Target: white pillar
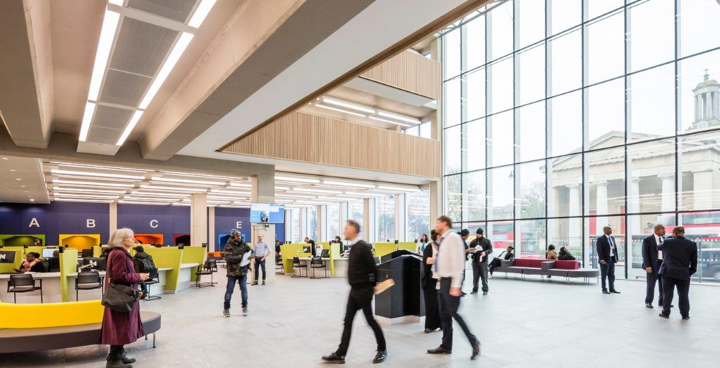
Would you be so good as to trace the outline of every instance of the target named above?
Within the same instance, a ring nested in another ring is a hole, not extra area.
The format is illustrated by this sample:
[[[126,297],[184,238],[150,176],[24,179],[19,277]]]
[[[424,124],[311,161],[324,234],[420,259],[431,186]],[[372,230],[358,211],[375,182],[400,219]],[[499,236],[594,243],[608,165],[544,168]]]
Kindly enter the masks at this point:
[[[207,243],[208,230],[207,201],[207,193],[197,193],[191,195],[191,245],[200,245],[203,243]]]
[[[207,251],[216,251],[215,242],[216,237],[215,228],[215,207],[209,207],[208,212],[208,231],[209,235]]]
[[[579,184],[574,184],[566,186],[569,190],[569,216],[581,216],[580,189]],[[582,218],[571,218],[569,221],[569,232],[568,236],[570,241],[577,241],[578,239],[582,239]]]
[[[406,240],[406,223],[407,225],[406,216],[406,194],[395,194],[394,213],[395,213],[394,220],[395,240],[402,241]]]
[[[596,184],[596,213],[599,215],[596,220],[596,234],[601,234],[603,227],[607,225],[608,221],[606,216],[601,216],[608,213],[608,200],[607,189],[608,185],[607,181],[602,181],[597,183]]]
[[[375,236],[376,223],[375,208],[375,198],[364,198],[363,201],[363,223],[362,236],[367,242],[372,243],[376,241]]]
[[[713,197],[713,173],[709,170],[704,171],[693,172],[693,209],[696,210],[714,208]]]
[[[308,212],[306,207],[302,207],[304,208],[299,208],[300,214],[300,237],[299,235],[300,242],[303,242],[305,237],[309,237],[308,230]]]
[[[444,211],[443,208],[443,188],[442,181],[438,180],[429,184],[430,204],[429,212],[430,222],[430,227],[433,228],[436,220]]]
[[[109,227],[108,242],[109,240],[109,236],[111,236],[113,232],[117,231],[117,209],[118,203],[116,202],[111,202],[109,205]]]
[[[628,194],[629,194],[627,213],[633,213],[635,214],[640,212],[639,187],[640,178],[631,178],[630,183]],[[627,234],[636,235],[642,234],[640,220],[640,216],[628,216],[628,225],[626,230]]]

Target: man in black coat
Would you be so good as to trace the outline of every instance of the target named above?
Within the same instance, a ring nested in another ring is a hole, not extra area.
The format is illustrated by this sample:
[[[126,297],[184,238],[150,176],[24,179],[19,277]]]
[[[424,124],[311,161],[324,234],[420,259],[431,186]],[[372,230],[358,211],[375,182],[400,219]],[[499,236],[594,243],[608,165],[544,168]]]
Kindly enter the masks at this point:
[[[697,247],[696,243],[685,238],[685,230],[682,226],[673,228],[673,234],[674,238],[666,240],[658,246],[658,249],[663,252],[663,264],[659,271],[659,273],[663,279],[664,302],[663,309],[659,316],[663,318],[669,318],[671,306],[674,295],[674,290],[677,286],[679,301],[679,308],[683,320],[688,320],[690,307],[689,300],[689,289],[691,276],[697,271]]]
[[[373,296],[377,290],[376,282],[377,278],[377,268],[371,246],[359,238],[360,226],[356,221],[348,220],[344,232],[345,239],[352,245],[348,259],[348,280],[351,286],[351,290],[348,300],[341,342],[336,352],[322,358],[324,361],[341,364],[345,362],[345,358],[349,345],[352,329],[353,321],[357,311],[362,310],[367,322],[374,332],[377,343],[377,352],[372,363],[381,363],[387,358],[386,342],[381,328],[373,316],[372,305]]]
[[[662,253],[658,251],[658,245],[664,243],[665,227],[658,223],[654,228],[654,234],[643,239],[642,248],[643,267],[647,273],[647,285],[645,303],[647,308],[653,308],[654,291],[656,282],[658,283],[659,306],[663,306],[663,283],[661,278],[658,273],[663,263]]]
[[[470,244],[470,252],[472,255],[473,283],[473,289],[472,294],[476,294],[478,292],[480,279],[482,279],[482,287],[483,295],[487,295],[489,290],[488,283],[488,256],[492,253],[493,249],[491,241],[484,236],[482,227],[476,230],[476,237]]]
[[[600,265],[602,285],[602,292],[605,294],[615,293],[620,294],[614,287],[615,273],[615,264],[619,261],[618,251],[615,239],[612,235],[612,228],[606,225],[603,229],[604,235],[597,238],[596,244],[598,257]],[[609,292],[606,286],[606,282],[609,283]]]

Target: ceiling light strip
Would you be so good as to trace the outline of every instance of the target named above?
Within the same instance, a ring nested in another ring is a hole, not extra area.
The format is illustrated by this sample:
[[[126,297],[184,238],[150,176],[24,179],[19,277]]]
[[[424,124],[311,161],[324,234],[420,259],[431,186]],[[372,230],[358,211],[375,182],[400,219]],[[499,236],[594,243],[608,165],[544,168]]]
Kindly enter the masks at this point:
[[[361,117],[367,117],[367,115],[362,114],[342,109],[333,107],[318,103],[316,103],[315,106],[318,107],[325,109],[331,110],[343,113]]]
[[[323,97],[321,102],[327,103],[332,105],[344,107],[363,112],[371,114],[377,113],[374,109],[364,106],[344,101],[332,98]]]
[[[195,28],[199,28],[215,4],[217,0],[202,0],[202,1],[195,11],[188,24],[190,26]]]
[[[145,178],[144,176],[140,175],[132,175],[116,174],[93,172],[75,171],[71,170],[55,169],[51,169],[51,174],[66,175],[70,175],[91,176],[100,177],[119,178],[126,179],[141,180]]]

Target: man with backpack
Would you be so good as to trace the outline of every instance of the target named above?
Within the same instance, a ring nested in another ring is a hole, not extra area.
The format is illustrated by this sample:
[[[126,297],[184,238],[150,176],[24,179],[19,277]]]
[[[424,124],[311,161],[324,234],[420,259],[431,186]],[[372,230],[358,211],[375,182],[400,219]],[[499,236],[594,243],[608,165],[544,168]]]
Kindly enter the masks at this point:
[[[141,246],[137,246],[133,249],[135,250],[135,255],[133,258],[133,263],[136,273],[144,273],[151,274],[158,270],[154,263],[152,256],[144,252],[144,248]],[[139,284],[141,291],[140,295],[140,299],[144,299],[147,297],[148,293],[147,285],[143,282]]]
[[[237,229],[233,229],[230,237],[224,249],[224,258],[226,262],[227,278],[228,279],[224,301],[224,308],[223,315],[230,318],[230,304],[235,284],[238,283],[242,294],[242,305],[243,315],[247,315],[248,311],[247,275],[249,270],[250,260],[254,258],[253,250],[241,239],[241,234]]]

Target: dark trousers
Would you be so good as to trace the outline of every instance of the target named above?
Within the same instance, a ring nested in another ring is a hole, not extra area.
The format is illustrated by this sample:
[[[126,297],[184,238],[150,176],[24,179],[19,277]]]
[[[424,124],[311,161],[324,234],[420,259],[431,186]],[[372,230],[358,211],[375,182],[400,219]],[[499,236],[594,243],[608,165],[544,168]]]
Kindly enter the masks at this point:
[[[386,351],[386,342],[381,328],[373,316],[372,303],[374,292],[374,288],[370,285],[362,287],[352,287],[348,299],[341,342],[336,353],[338,356],[345,356],[348,349],[352,332],[353,321],[358,310],[362,310],[368,324],[374,332],[377,343],[377,350],[382,351]]]
[[[107,360],[113,362],[119,361],[122,357],[122,355],[124,352],[124,346],[122,345],[110,345],[109,356],[108,354]]]
[[[492,262],[491,260],[488,266],[490,275],[492,275],[495,268],[500,266],[501,264],[501,259],[499,258],[493,258]]]
[[[425,329],[435,330],[442,327],[441,322],[438,301],[438,292],[436,288],[437,279],[432,279],[428,284],[423,290],[425,305],[425,312],[426,316],[425,323]]]
[[[656,267],[653,267],[653,272],[647,274],[647,283],[645,303],[651,305],[654,299],[654,294],[655,284],[658,283],[658,289],[659,305],[662,306],[664,298],[663,285],[663,278],[657,273],[664,262],[660,258],[657,261]]]
[[[242,297],[242,306],[243,308],[247,307],[248,302],[247,281],[247,274],[242,276],[227,276],[227,284],[226,291],[224,299],[224,309],[230,309],[232,296],[236,282],[238,283],[241,291]]]
[[[148,286],[144,283],[140,282],[142,283],[139,283],[139,287],[140,291],[142,291],[146,293],[148,292]]]
[[[440,315],[443,333],[441,348],[448,350],[452,350],[453,340],[453,318],[458,323],[473,347],[479,343],[476,337],[472,334],[464,320],[458,313],[458,309],[460,305],[460,297],[450,295],[450,291],[452,278],[442,278],[440,281],[440,287],[438,295]]]
[[[472,262],[473,272],[473,291],[478,291],[480,278],[482,281],[482,288],[483,292],[487,292],[489,289],[487,279],[488,281],[488,262],[482,262],[480,263],[476,262]]]
[[[689,302],[689,294],[690,280],[676,279],[662,276],[664,293],[663,310],[663,314],[670,315],[671,307],[674,296],[674,289],[677,288],[678,292],[680,314],[684,317],[689,316],[690,305]]]
[[[257,259],[256,258],[255,264],[255,268],[254,272],[255,278],[255,282],[259,282],[259,272],[261,267],[262,269],[262,280],[265,281],[266,279],[266,261],[264,258],[261,262]]]
[[[609,284],[609,290],[611,291],[615,290],[614,286],[615,276],[615,264],[612,260],[604,264],[600,264],[601,275],[602,285],[602,290],[604,291],[608,290],[606,286],[606,279]]]

